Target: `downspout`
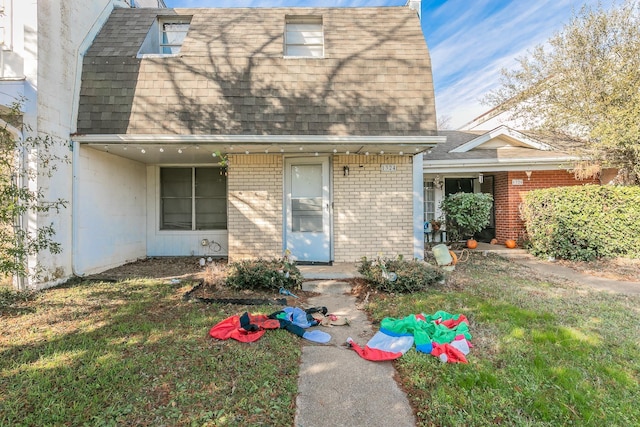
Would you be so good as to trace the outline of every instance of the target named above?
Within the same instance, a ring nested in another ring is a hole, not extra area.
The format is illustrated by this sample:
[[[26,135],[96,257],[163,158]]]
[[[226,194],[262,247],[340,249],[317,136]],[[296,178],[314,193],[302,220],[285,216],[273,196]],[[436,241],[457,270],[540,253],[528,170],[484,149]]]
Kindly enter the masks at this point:
[[[79,237],[78,228],[79,204],[78,173],[80,153],[80,144],[76,141],[71,140],[72,160],[72,198],[71,202],[72,216],[72,225],[71,229],[72,237],[72,272],[73,276],[80,277],[84,276],[84,272],[78,270],[77,266],[79,254]]]

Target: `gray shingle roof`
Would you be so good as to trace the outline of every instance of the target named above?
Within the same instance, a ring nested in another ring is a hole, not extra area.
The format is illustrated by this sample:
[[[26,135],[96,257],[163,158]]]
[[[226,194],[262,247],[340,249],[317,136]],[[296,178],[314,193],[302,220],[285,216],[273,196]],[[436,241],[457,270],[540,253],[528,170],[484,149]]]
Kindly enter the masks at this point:
[[[427,162],[430,160],[449,160],[453,162],[460,160],[469,160],[473,159],[482,160],[489,160],[493,159],[497,161],[513,159],[551,159],[556,160],[561,157],[570,157],[567,153],[556,150],[543,151],[535,148],[521,147],[514,146],[506,148],[494,149],[475,149],[465,152],[449,152],[452,150],[473,140],[486,133],[482,131],[439,131],[438,135],[447,137],[446,143],[439,143],[427,153],[424,154],[424,158]]]
[[[119,134],[305,135],[418,136],[436,134],[435,106],[430,58],[416,12],[405,7],[335,8],[135,9],[115,9],[84,57],[78,121],[78,134]],[[326,54],[323,59],[283,58],[283,34],[286,15],[322,15]],[[176,14],[193,16],[188,34],[178,57],[135,58],[137,53],[158,13],[165,15]]]

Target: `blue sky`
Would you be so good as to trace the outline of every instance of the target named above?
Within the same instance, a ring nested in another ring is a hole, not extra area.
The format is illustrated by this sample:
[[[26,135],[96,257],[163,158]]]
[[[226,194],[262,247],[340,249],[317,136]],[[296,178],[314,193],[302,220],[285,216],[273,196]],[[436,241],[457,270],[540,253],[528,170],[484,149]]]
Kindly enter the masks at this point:
[[[543,43],[569,21],[573,13],[585,4],[596,5],[599,0],[538,0],[534,1],[514,0],[423,0],[422,13],[422,26],[431,56],[438,118],[448,117],[449,128],[457,128],[491,108],[480,101],[485,94],[499,85],[501,68],[513,68],[517,66],[516,58],[524,56],[535,46]],[[392,6],[404,5],[406,0],[201,0],[164,0],[168,7],[248,7],[309,6],[332,7]],[[611,0],[602,0],[605,6],[611,5]]]

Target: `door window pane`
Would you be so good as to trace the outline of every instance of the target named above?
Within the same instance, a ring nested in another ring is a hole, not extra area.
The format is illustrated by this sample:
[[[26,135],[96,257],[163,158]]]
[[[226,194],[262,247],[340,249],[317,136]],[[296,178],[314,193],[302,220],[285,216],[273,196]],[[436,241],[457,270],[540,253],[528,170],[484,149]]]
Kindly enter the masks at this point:
[[[291,176],[291,208],[292,222],[291,226],[293,232],[323,232],[323,208],[322,165],[293,165]]]

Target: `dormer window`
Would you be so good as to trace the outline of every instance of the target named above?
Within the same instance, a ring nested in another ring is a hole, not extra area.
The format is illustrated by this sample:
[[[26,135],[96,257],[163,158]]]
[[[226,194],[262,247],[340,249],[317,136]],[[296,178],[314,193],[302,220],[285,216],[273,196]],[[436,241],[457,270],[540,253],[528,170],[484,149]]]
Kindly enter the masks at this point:
[[[324,56],[324,42],[322,17],[314,16],[287,16],[286,20],[284,57],[305,57],[320,58]]]
[[[171,56],[179,53],[190,26],[191,16],[170,16],[168,17],[158,17],[150,29],[142,45],[138,54],[139,57],[158,56]]]
[[[177,21],[166,19],[162,19],[160,22],[161,35],[160,33],[160,53],[165,54],[175,54],[179,52],[188,31],[191,22]]]

